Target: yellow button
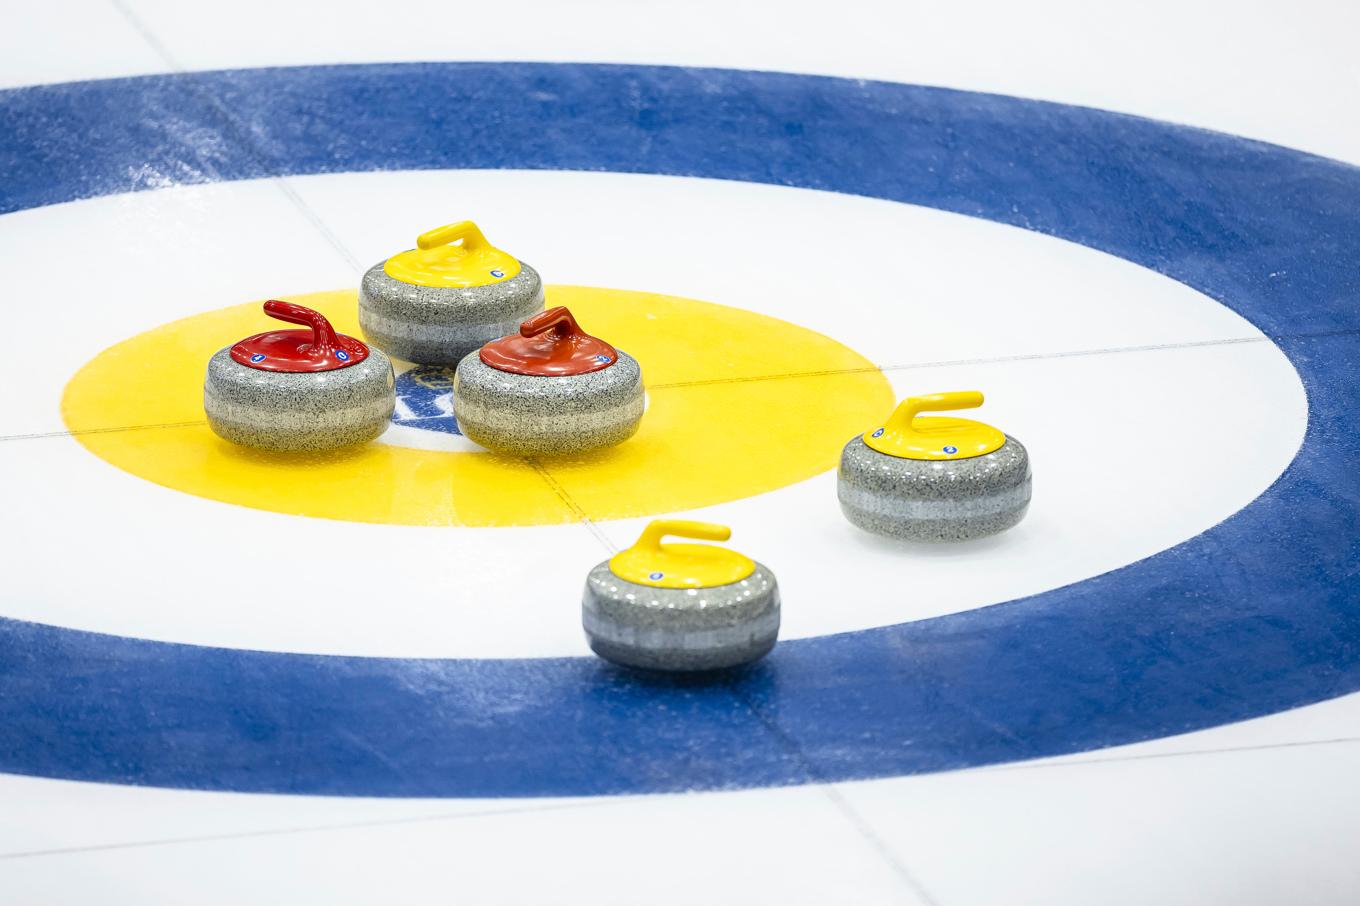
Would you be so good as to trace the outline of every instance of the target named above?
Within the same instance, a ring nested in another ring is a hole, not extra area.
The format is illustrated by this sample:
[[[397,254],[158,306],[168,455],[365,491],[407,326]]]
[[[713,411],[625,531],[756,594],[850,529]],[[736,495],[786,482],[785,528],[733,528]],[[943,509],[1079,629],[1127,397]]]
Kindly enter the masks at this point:
[[[435,436],[417,428],[398,428],[376,443],[323,455],[291,456],[238,448],[214,435],[202,419],[204,363],[225,344],[268,327],[258,301],[192,315],[115,343],[80,369],[63,394],[62,415],[80,443],[108,463],[145,480],[199,497],[283,514],[407,526],[529,526],[579,522],[583,513],[593,521],[663,516],[771,492],[835,468],[844,440],[892,407],[892,387],[867,359],[829,337],[756,313],[694,300],[629,290],[548,285],[547,306],[563,305],[640,362],[647,377],[648,410],[639,432],[628,443],[594,454],[541,463],[479,450],[469,443],[457,449],[429,449],[420,441]],[[355,288],[285,298],[323,313],[340,333],[360,336]],[[409,372],[405,384],[423,384],[427,398],[449,393],[452,370],[427,368]]]

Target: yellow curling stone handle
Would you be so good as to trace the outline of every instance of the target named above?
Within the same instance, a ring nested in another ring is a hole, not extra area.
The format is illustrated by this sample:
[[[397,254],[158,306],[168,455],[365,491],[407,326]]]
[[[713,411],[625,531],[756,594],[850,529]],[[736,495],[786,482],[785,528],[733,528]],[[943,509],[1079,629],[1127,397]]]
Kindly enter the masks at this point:
[[[621,579],[637,584],[661,588],[702,588],[727,585],[749,577],[756,570],[754,561],[732,550],[711,545],[691,544],[663,544],[662,539],[667,536],[713,541],[727,541],[731,535],[731,529],[725,526],[695,521],[662,519],[651,522],[644,530],[635,544],[609,560],[610,570]]]
[[[469,287],[493,284],[511,279],[519,273],[521,266],[516,258],[490,244],[473,221],[462,221],[433,229],[420,235],[417,240],[417,248],[394,255],[384,265],[384,272],[394,279],[410,284],[435,287]]]
[[[981,456],[999,449],[1005,442],[1005,435],[996,428],[977,421],[946,417],[917,417],[922,411],[949,411],[980,407],[985,399],[980,391],[955,391],[906,398],[898,405],[885,424],[863,434],[864,443],[875,451],[900,458],[920,460],[952,460]]]

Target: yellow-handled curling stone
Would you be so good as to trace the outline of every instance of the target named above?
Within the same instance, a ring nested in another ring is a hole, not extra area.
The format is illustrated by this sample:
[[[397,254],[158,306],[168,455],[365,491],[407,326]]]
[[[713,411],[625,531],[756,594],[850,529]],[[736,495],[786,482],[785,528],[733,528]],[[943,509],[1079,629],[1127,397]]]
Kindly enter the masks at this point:
[[[473,221],[463,221],[428,231],[417,238],[417,248],[399,253],[369,269],[362,278],[359,296],[359,321],[364,334],[371,342],[397,358],[428,365],[454,365],[487,342],[515,331],[521,322],[544,308],[542,280],[533,268],[490,244]]]
[[[524,456],[580,454],[618,444],[635,434],[644,412],[645,399],[640,366],[635,359],[601,339],[585,333],[567,308],[558,306],[522,322],[517,333],[492,342],[462,359],[456,370],[453,389],[453,411],[463,435],[490,449]]]
[[[661,542],[667,536],[714,541],[728,541],[731,531],[725,526],[681,520],[657,520],[650,523],[633,546],[593,568],[587,578],[582,607],[583,626],[592,649],[603,658],[625,666],[663,671],[702,671],[733,667],[759,660],[776,644],[780,621],[780,598],[774,574],[766,567],[734,551],[713,545]]]
[[[975,390],[910,397],[901,402],[886,422],[849,441],[843,451],[838,474],[838,497],[844,514],[854,525],[877,534],[921,541],[959,541],[991,535],[1013,526],[1023,518],[1031,499],[1031,471],[1028,453],[1019,441],[986,424],[961,418],[920,416],[922,411],[948,411],[979,407],[984,396]]]
[[[212,431],[237,444],[273,450],[324,450],[366,442],[379,436],[389,424],[395,407],[394,378],[391,362],[384,353],[353,338],[336,333],[327,319],[316,310],[272,299],[263,305],[264,312],[275,319],[308,326],[309,330],[278,330],[254,335],[216,353],[209,361],[204,388],[204,408]]]

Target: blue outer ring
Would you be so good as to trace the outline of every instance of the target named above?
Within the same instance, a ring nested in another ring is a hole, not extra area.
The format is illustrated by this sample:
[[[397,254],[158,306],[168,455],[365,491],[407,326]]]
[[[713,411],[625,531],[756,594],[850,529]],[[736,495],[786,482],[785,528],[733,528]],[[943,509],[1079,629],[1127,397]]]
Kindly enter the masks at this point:
[[[0,93],[0,212],[147,187],[139,174],[185,182],[389,168],[554,168],[704,176],[825,189],[931,206],[1025,227],[1112,253],[1175,278],[1232,307],[1277,340],[1302,376],[1311,400],[1304,448],[1275,486],[1230,520],[1162,554],[1079,584],[977,611],[879,629],[783,643],[769,660],[745,674],[707,683],[638,679],[592,659],[406,660],[276,654],[160,643],[0,621],[0,770],[60,777],[213,789],[407,796],[505,796],[612,793],[769,785],[923,772],[1105,747],[1251,717],[1360,690],[1360,379],[1360,270],[1360,171],[1339,163],[1242,139],[1104,112],[955,91],[780,74],[629,66],[430,64],[231,71],[40,87]],[[129,587],[138,563],[110,587]]]

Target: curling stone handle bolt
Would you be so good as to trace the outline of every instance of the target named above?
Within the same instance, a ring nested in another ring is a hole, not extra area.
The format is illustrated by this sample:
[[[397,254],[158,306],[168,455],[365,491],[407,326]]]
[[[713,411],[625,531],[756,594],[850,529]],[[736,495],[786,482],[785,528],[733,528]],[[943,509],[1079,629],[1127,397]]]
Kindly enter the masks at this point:
[[[649,549],[659,551],[663,537],[671,536],[711,541],[728,541],[731,536],[731,529],[726,526],[710,523],[686,520],[671,520],[664,519],[653,521],[645,528],[634,546],[635,549]]]
[[[957,391],[910,397],[904,399],[896,408],[884,426],[887,432],[906,432],[911,430],[912,423],[918,413],[925,411],[948,411],[980,407],[985,399],[980,391]]]
[[[569,310],[564,306],[558,306],[540,313],[522,322],[519,333],[526,338],[537,336],[554,330],[559,338],[574,336],[580,336],[584,333]]]
[[[419,249],[426,250],[450,244],[459,240],[463,240],[463,248],[469,250],[481,248],[488,244],[481,230],[471,221],[463,221],[435,228],[419,235],[417,242]]]
[[[279,300],[270,300],[265,302],[263,307],[266,314],[279,320],[311,327],[313,331],[313,347],[319,352],[335,349],[339,346],[337,335],[327,318],[319,312],[303,306]]]

